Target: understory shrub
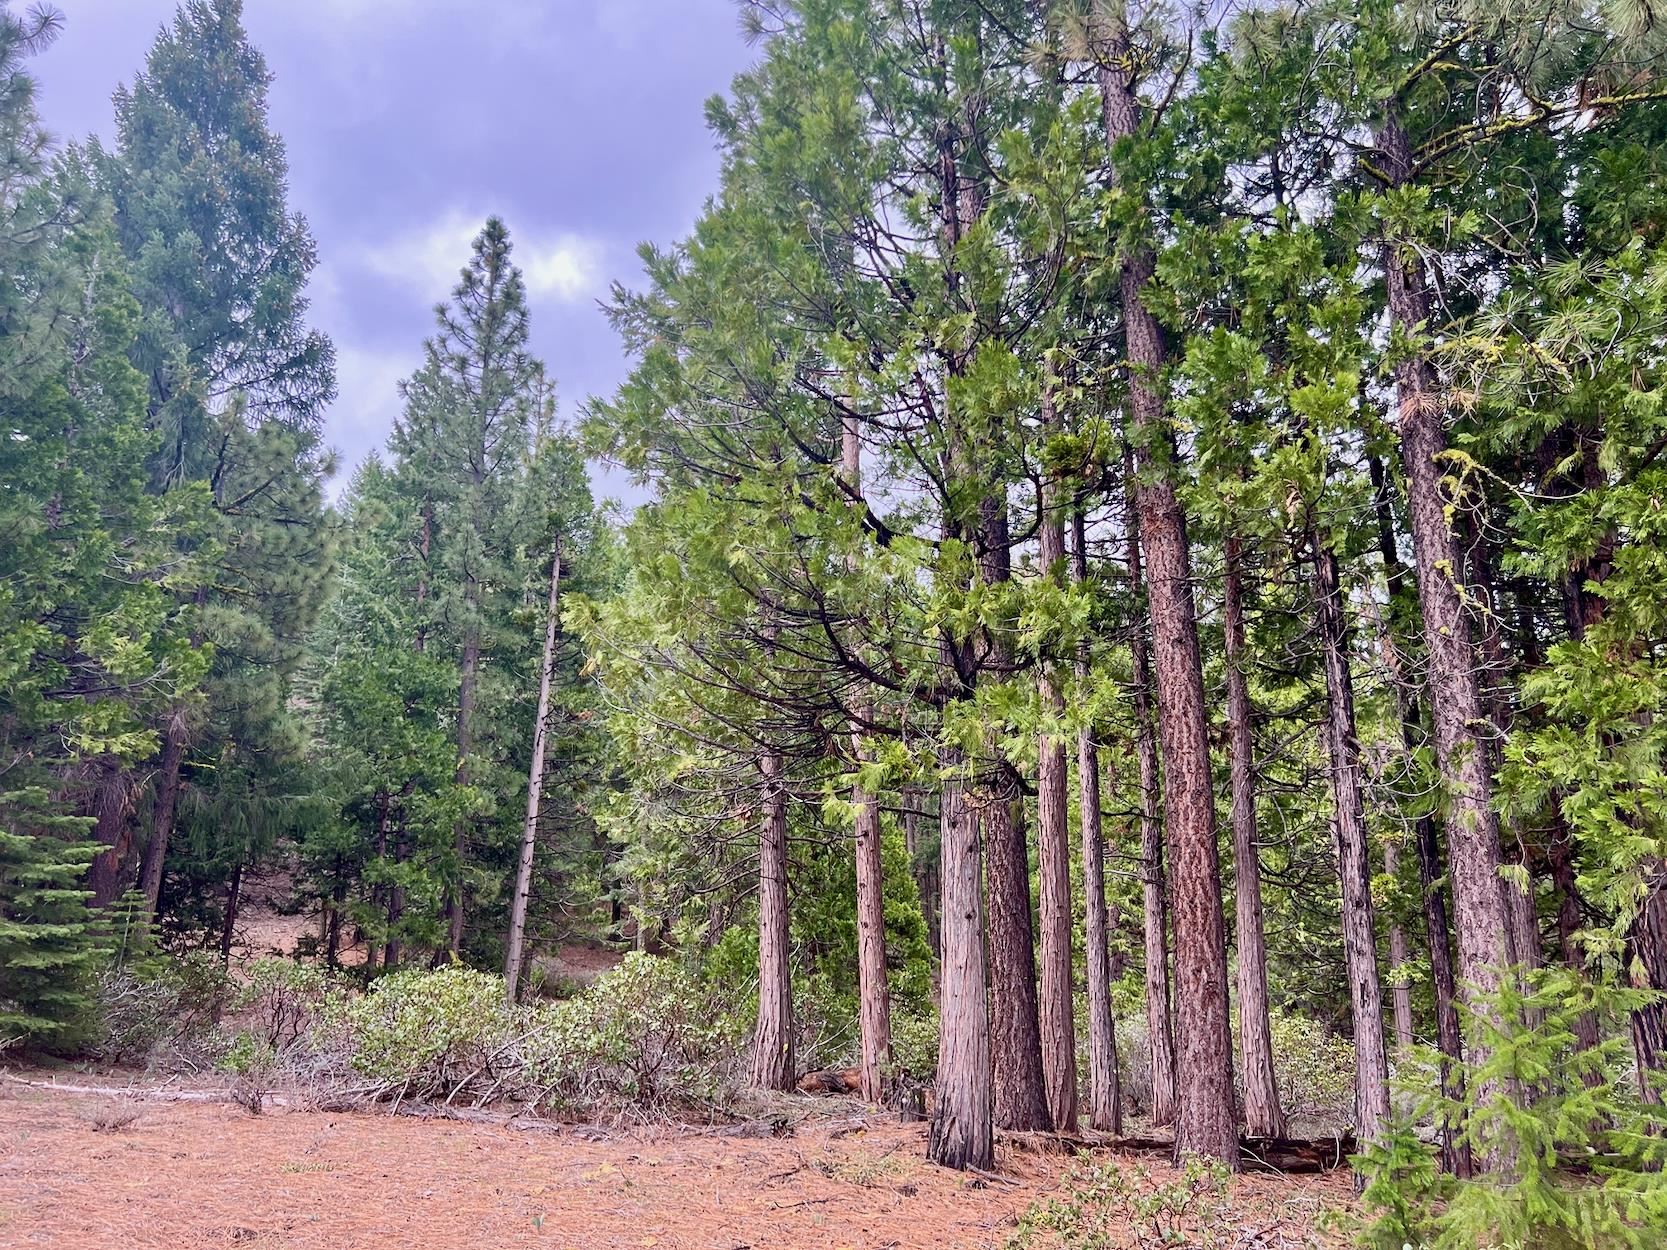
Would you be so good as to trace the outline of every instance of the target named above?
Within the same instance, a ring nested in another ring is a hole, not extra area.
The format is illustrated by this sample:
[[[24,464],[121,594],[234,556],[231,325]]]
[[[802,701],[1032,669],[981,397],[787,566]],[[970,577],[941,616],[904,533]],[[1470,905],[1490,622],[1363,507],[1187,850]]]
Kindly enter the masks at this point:
[[[1563,967],[1504,976],[1499,989],[1466,1009],[1467,1053],[1485,1057],[1458,1065],[1466,1093],[1462,1100],[1445,1100],[1440,1091],[1434,1054],[1403,1068],[1397,1082],[1402,1109],[1384,1140],[1363,1153],[1358,1162],[1367,1182],[1364,1198],[1377,1220],[1368,1232],[1368,1244],[1391,1249],[1469,1250],[1484,1247],[1542,1250],[1641,1250],[1660,1246],[1667,1223],[1667,1112],[1640,1096],[1627,1066],[1627,1015],[1654,997],[1648,992],[1589,980]],[[1473,1179],[1458,1180],[1441,1172],[1421,1130],[1445,1119],[1461,1125],[1460,1139],[1485,1166]],[[1592,1048],[1580,1047],[1575,1023],[1587,1013],[1597,1018],[1601,1041]]]
[[[488,1075],[495,1056],[515,1040],[525,1014],[506,1004],[503,978],[457,966],[430,971],[412,970],[393,973],[374,982],[367,993],[347,1003],[342,1024],[354,1071],[417,1099],[450,1098],[479,1077]]]
[[[1353,1044],[1311,1018],[1273,1009],[1269,1016],[1275,1075],[1283,1109],[1290,1119],[1317,1121],[1329,1127],[1342,1128],[1353,1124],[1355,1116],[1355,1050]]]
[[[733,1019],[720,1010],[715,997],[672,961],[634,951],[580,995],[536,1009],[521,1048],[526,1080],[535,1088],[535,1101],[554,1108],[584,1110],[627,1105],[655,1111],[713,1103],[724,1095],[739,1037]]]
[[[210,1048],[211,1031],[231,996],[231,984],[218,960],[202,952],[177,959],[161,958],[104,966],[93,980],[97,1027],[87,1052],[100,1061],[109,1065],[143,1064],[194,1059]]]

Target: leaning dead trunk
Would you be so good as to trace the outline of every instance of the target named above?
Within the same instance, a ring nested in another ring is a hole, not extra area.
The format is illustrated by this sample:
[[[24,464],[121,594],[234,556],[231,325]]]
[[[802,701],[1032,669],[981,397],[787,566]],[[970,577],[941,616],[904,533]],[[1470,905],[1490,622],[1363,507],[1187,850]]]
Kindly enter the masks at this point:
[[[759,757],[761,816],[759,836],[759,993],[750,1082],[755,1088],[784,1091],[794,1088],[796,1074],[794,1065],[787,883],[787,821],[783,756],[771,748]]]
[[[550,581],[531,759],[528,776],[528,796],[508,933],[505,967],[506,997],[512,1004],[517,999],[544,778],[551,693],[554,674],[556,646],[559,629],[559,599],[561,572],[561,544],[559,534],[552,543]]]
[[[1157,388],[1167,360],[1160,323],[1143,302],[1156,267],[1151,249],[1136,244],[1121,251],[1120,287],[1139,478],[1130,484],[1137,503],[1146,568],[1163,767],[1164,813],[1175,931],[1187,937],[1176,946],[1178,1083],[1175,1154],[1209,1156],[1236,1170],[1239,1159],[1234,1097],[1225,936],[1208,728],[1185,513],[1165,464],[1174,454],[1157,455],[1156,445],[1168,438],[1163,397]],[[1112,146],[1137,135],[1142,124],[1132,43],[1120,6],[1114,6],[1098,70],[1106,133]]]
[[[1382,990],[1376,959],[1375,927],[1371,891],[1371,860],[1365,820],[1363,784],[1348,649],[1348,632],[1336,558],[1327,541],[1315,530],[1309,536],[1314,559],[1314,585],[1320,641],[1327,688],[1325,737],[1329,759],[1335,809],[1333,822],[1342,890],[1342,923],[1353,1020],[1356,1061],[1356,1133],[1364,1144],[1380,1140],[1389,1117],[1388,1069],[1384,1039]]]
[[[1242,550],[1237,536],[1226,538],[1223,614],[1227,684],[1231,816],[1234,855],[1241,1070],[1246,1130],[1252,1135],[1276,1138],[1287,1136],[1286,1118],[1280,1102],[1274,1070],[1266,973],[1266,949],[1259,856],[1257,848],[1254,776],[1254,743],[1248,682],[1242,580]]]

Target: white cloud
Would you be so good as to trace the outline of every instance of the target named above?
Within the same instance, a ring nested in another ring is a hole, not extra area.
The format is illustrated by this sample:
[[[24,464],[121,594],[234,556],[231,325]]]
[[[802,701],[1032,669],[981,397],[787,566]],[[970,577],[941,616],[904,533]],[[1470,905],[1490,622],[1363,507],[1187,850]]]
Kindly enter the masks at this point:
[[[368,270],[434,300],[442,299],[452,289],[469,258],[471,245],[484,223],[485,214],[472,215],[453,209],[437,221],[361,253],[361,262]],[[513,260],[523,271],[528,292],[534,298],[570,303],[599,292],[602,285],[602,248],[597,241],[567,231],[547,236],[518,234],[512,225]]]

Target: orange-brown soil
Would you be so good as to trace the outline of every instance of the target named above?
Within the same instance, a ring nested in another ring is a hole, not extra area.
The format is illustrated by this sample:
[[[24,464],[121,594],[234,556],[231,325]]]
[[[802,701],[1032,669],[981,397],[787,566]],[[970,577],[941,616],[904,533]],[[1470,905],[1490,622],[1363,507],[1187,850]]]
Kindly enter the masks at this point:
[[[319,1250],[488,1250],[523,1246],[570,1250],[657,1247],[667,1250],[874,1250],[881,1247],[1000,1247],[1030,1203],[1054,1190],[1069,1161],[1056,1154],[1003,1149],[999,1177],[985,1178],[940,1170],[923,1161],[924,1129],[883,1120],[812,1118],[782,1138],[744,1138],[673,1129],[606,1131],[570,1126],[535,1133],[499,1125],[378,1114],[270,1110],[259,1117],[229,1103],[113,1099],[0,1081],[0,1247],[64,1250],[136,1250],[234,1246]],[[1350,1202],[1345,1174],[1322,1177],[1244,1177],[1234,1183],[1234,1222],[1246,1247],[1302,1246],[1320,1210]]]

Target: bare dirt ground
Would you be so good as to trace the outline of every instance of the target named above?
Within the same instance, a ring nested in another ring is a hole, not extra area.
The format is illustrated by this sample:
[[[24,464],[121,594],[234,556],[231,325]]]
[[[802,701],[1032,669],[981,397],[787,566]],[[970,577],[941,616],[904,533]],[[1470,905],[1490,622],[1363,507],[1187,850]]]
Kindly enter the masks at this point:
[[[229,1103],[122,1101],[0,1082],[0,1247],[64,1250],[178,1250],[230,1246],[319,1250],[440,1250],[532,1246],[579,1250],[656,1247],[666,1250],[810,1250],[1001,1246],[1030,1202],[1052,1191],[1069,1162],[1057,1155],[1003,1150],[1000,1176],[982,1179],[926,1165],[922,1127],[847,1117],[806,1121],[790,1137],[751,1139],[672,1129],[606,1132],[568,1125],[555,1132],[371,1113],[270,1112],[257,1116]],[[1234,1183],[1235,1222],[1244,1226],[1247,1247],[1297,1246],[1320,1210],[1350,1202],[1345,1174],[1322,1177],[1244,1177]],[[131,1124],[111,1125],[136,1110]]]

